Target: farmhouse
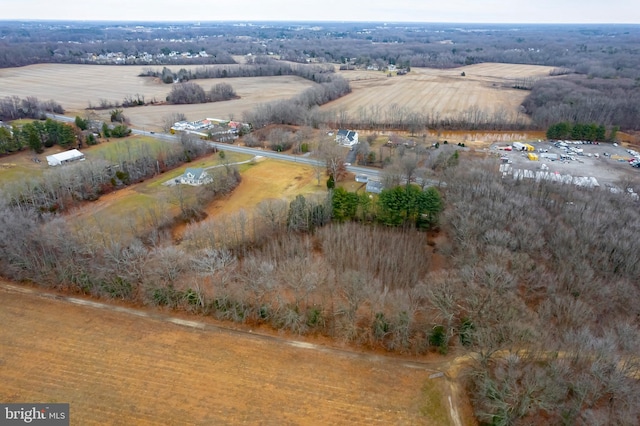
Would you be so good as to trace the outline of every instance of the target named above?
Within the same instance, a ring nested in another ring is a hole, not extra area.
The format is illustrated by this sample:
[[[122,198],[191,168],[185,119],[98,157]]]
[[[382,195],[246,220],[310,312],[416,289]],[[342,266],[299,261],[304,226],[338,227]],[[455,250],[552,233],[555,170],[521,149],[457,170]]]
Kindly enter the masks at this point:
[[[336,135],[336,142],[343,145],[348,146],[352,146],[358,143],[358,134],[356,131],[340,129]]]
[[[209,174],[201,168],[187,168],[184,174],[180,176],[176,179],[176,183],[190,185],[194,186],[198,186],[210,183],[214,180]]]
[[[46,157],[49,166],[56,166],[65,164],[76,161],[85,161],[85,155],[76,149],[72,149],[64,152],[52,155]]]

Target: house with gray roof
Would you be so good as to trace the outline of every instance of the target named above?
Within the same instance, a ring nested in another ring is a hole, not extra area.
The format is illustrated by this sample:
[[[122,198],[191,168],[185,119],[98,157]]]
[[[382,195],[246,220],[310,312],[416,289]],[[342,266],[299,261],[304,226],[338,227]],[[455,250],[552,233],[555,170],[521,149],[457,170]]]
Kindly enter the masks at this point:
[[[176,183],[185,184],[194,186],[198,186],[206,184],[213,182],[213,178],[202,168],[187,168],[184,173],[176,179]]]
[[[358,134],[356,131],[341,129],[336,133],[336,142],[342,145],[348,146],[352,146],[358,143]]]

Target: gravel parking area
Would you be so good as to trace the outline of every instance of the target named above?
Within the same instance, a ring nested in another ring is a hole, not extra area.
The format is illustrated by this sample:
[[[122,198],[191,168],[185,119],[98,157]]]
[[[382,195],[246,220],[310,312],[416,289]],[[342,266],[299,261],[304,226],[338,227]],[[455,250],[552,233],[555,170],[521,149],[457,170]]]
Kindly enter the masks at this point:
[[[563,141],[564,146],[559,146],[557,141],[543,141],[531,144],[535,149],[534,153],[538,155],[538,161],[533,161],[528,158],[528,152],[499,150],[507,144],[492,144],[491,151],[506,159],[511,167],[510,174],[513,175],[514,170],[543,171],[576,177],[592,177],[596,179],[601,187],[612,186],[630,186],[640,189],[640,168],[630,167],[629,160],[633,157],[624,146],[615,146],[610,143],[590,144],[586,143],[578,144]],[[558,160],[543,157],[547,154],[557,154]],[[573,150],[583,150],[579,154]]]

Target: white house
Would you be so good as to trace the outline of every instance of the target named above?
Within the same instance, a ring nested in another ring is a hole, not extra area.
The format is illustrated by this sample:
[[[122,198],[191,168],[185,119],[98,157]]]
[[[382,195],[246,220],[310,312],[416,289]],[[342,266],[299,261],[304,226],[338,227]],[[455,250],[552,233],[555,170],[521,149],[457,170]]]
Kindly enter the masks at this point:
[[[46,157],[49,166],[56,166],[68,163],[75,161],[85,161],[85,155],[76,149],[72,149],[67,151],[52,155]]]
[[[336,135],[336,142],[343,145],[348,146],[352,146],[358,143],[358,134],[356,131],[340,129]]]
[[[207,184],[212,182],[213,178],[205,171],[201,168],[187,168],[184,173],[176,179],[176,183],[185,184],[196,186]]]

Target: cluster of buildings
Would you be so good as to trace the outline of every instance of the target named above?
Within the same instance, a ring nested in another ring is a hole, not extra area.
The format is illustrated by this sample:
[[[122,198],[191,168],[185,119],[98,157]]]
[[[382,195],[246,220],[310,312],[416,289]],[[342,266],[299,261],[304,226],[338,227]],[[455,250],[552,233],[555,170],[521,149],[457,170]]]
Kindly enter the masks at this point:
[[[181,59],[191,59],[208,58],[209,56],[206,51],[203,50],[196,53],[172,51],[167,54],[162,53],[156,54],[151,54],[147,52],[138,52],[134,54],[126,54],[122,52],[110,52],[99,54],[92,53],[88,54],[86,60],[91,63],[106,64],[128,64],[147,63],[151,64],[156,62],[161,63],[165,63],[169,61]]]
[[[171,128],[171,133],[182,132],[196,134],[202,136],[211,137],[220,142],[229,142],[235,140],[238,136],[242,128],[248,127],[247,124],[231,120],[225,120],[210,118],[206,118],[206,119],[194,121],[180,121],[175,123]]]
[[[232,133],[237,134],[242,127],[247,125],[241,122],[230,120],[226,120],[210,118],[206,118],[206,119],[194,121],[180,121],[175,123],[171,128],[174,132],[178,131],[205,132],[212,129],[219,130],[223,130]]]

